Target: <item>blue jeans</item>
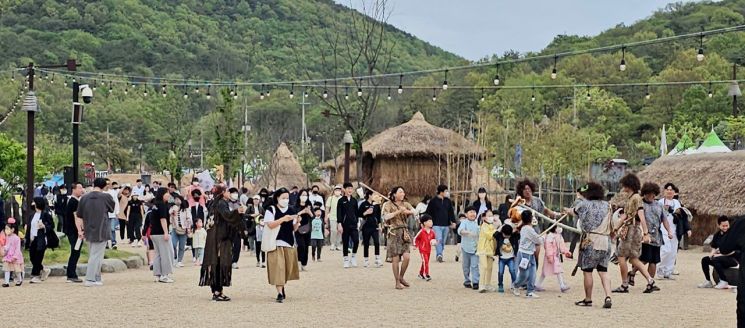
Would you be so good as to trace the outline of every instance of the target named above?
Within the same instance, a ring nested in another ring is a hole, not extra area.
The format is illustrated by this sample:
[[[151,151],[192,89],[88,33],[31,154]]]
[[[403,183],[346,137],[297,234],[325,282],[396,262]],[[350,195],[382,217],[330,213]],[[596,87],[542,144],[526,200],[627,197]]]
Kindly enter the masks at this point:
[[[478,284],[480,279],[479,272],[479,259],[478,255],[465,252],[462,252],[462,268],[464,276],[464,283]]]
[[[534,292],[535,288],[536,262],[534,254],[526,254],[522,252],[518,252],[518,255],[515,261],[518,266],[518,272],[517,279],[512,285],[513,288],[518,288],[523,285],[527,285],[527,293],[530,293]],[[519,268],[519,264],[523,259],[528,259],[529,261],[528,267],[525,269]]]
[[[172,245],[174,250],[174,254],[178,254],[175,258],[177,262],[182,262],[184,256],[187,237],[187,234],[179,235],[174,231],[176,230],[171,230],[170,235]]]
[[[447,240],[450,227],[448,226],[432,226],[435,233],[437,242],[436,249],[436,256],[443,256],[444,247]],[[478,264],[478,259],[477,262]]]
[[[116,237],[116,228],[118,227],[119,223],[117,218],[109,218],[110,223],[111,237],[112,246],[117,244]]]
[[[500,258],[498,266],[498,286],[503,288],[503,283],[504,271],[506,265],[508,269],[511,277],[512,282],[516,281],[517,277],[516,272],[515,257],[508,259],[504,259]]]

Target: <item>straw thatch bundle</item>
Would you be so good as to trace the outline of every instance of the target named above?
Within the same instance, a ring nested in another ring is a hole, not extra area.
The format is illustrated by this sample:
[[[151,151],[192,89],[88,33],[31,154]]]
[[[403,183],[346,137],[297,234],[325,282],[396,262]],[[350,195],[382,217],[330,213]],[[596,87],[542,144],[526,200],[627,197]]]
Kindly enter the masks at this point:
[[[693,243],[699,243],[716,230],[716,218],[721,215],[733,217],[745,214],[745,156],[745,150],[728,153],[706,154],[694,154],[682,156],[665,156],[656,160],[638,175],[642,182],[655,182],[662,187],[665,183],[672,182],[680,189],[680,202],[694,213],[694,217],[692,229],[694,233]],[[615,196],[613,200],[617,206],[622,196]]]
[[[285,143],[281,143],[274,154],[269,165],[259,179],[257,185],[272,189],[284,187],[289,188],[293,186],[297,186],[302,187],[307,186],[307,176],[304,172],[295,154],[289,149]]]

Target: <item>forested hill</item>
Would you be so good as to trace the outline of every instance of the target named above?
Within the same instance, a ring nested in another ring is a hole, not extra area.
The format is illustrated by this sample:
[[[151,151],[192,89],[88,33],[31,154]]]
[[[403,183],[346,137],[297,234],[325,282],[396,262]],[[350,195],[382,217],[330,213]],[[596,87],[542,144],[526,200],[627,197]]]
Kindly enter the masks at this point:
[[[310,72],[321,72],[320,50],[313,46],[310,34],[321,35],[325,33],[344,35],[340,27],[350,20],[350,9],[327,0],[75,0],[64,1],[43,0],[0,0],[0,65],[4,68],[12,64],[27,64],[28,58],[38,63],[62,63],[69,57],[77,58],[83,65],[83,71],[120,72],[137,75],[193,78],[197,79],[236,78],[243,80],[273,80],[295,78]],[[395,44],[391,71],[446,66],[463,60],[391,26],[386,40]]]

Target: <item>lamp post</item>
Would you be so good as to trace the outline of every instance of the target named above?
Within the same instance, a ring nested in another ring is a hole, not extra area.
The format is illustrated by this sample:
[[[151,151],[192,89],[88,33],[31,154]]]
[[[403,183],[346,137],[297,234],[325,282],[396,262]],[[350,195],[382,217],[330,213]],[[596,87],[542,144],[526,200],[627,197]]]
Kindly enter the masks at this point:
[[[343,142],[345,147],[344,166],[344,183],[348,183],[350,180],[350,148],[354,141],[351,132],[348,130],[346,130],[343,138]]]
[[[139,171],[141,175],[143,172],[143,164],[142,151],[143,147],[142,143],[140,143],[137,148],[139,153]]]
[[[27,70],[28,82],[28,92],[23,101],[22,109],[27,112],[27,164],[26,171],[27,175],[26,184],[26,208],[31,212],[31,204],[33,200],[34,192],[34,151],[35,119],[35,114],[38,110],[38,104],[34,89],[34,78],[35,72],[33,63],[29,63]]]

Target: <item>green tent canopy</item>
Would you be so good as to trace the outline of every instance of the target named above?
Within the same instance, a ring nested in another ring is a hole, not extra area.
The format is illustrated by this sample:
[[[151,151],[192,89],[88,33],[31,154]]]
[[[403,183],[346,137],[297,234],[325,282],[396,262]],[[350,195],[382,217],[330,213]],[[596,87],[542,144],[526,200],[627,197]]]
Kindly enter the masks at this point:
[[[696,143],[685,133],[673,149],[668,155],[684,155],[694,153],[696,150]]]
[[[707,136],[701,146],[697,149],[695,153],[721,153],[732,152],[721,140],[716,133],[712,130]]]

